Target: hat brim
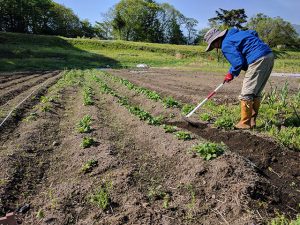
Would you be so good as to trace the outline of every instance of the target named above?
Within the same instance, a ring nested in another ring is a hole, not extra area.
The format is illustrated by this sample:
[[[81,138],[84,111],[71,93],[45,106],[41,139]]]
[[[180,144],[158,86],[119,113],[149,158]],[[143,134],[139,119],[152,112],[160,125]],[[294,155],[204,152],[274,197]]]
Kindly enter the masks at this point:
[[[214,41],[215,41],[219,38],[225,35],[227,31],[227,29],[221,32],[213,38],[214,39],[210,42],[205,50],[205,52],[206,52],[210,51],[214,49],[214,46],[212,45]]]

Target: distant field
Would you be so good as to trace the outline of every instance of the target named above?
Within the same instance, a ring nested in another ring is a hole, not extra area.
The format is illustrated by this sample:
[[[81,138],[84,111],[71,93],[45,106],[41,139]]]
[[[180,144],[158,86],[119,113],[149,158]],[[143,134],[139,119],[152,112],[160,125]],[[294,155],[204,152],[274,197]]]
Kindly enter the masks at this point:
[[[217,72],[226,72],[229,65],[225,59],[220,55],[219,62],[215,51],[208,53],[204,52],[205,46],[192,46],[145,43],[140,42],[110,41],[99,40],[66,38],[54,36],[46,36],[22,34],[0,32],[0,71],[44,70],[72,68],[84,69],[101,67],[122,68],[130,68],[142,63],[149,65],[151,67],[176,67],[194,70]],[[277,56],[274,71],[279,72],[300,72],[300,51],[294,51],[274,50]]]

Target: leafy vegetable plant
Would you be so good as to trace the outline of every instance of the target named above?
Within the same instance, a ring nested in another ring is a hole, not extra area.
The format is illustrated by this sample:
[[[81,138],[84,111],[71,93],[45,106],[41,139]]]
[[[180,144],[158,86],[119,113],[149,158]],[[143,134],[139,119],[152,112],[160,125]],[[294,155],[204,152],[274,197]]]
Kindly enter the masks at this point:
[[[88,148],[92,146],[95,142],[93,138],[88,137],[84,137],[81,144],[81,147],[86,148]]]
[[[225,144],[221,143],[222,144],[219,144],[211,142],[206,142],[194,146],[192,147],[192,151],[201,156],[203,159],[208,160],[213,159],[224,153],[224,152],[226,148]]]
[[[175,135],[178,139],[179,140],[191,140],[192,138],[190,133],[185,131],[177,131],[175,134]]]

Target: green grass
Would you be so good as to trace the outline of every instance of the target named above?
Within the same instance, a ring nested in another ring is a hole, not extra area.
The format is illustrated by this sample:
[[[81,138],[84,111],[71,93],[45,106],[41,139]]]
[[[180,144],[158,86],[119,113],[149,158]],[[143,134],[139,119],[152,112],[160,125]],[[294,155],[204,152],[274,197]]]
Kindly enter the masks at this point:
[[[81,69],[105,67],[120,68],[129,68],[134,67],[138,64],[143,63],[153,67],[174,67],[211,72],[226,72],[229,66],[228,62],[222,56],[219,61],[215,51],[204,53],[205,46],[191,46],[181,45],[159,44],[138,42],[116,41],[77,38],[68,38],[53,36],[35,35],[0,32],[0,71],[40,70],[61,69]],[[274,70],[278,72],[300,72],[300,51],[279,51],[275,51],[277,57]],[[179,52],[181,57],[175,57]]]

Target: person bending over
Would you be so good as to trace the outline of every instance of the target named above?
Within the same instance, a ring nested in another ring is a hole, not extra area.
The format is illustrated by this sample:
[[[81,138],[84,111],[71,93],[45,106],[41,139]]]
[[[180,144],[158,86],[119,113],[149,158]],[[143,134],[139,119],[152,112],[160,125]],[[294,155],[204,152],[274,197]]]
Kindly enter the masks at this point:
[[[253,30],[248,30],[244,31],[233,28],[227,30],[221,31],[215,28],[212,28],[205,34],[204,39],[208,44],[208,45],[205,51],[210,51],[215,48],[221,50],[224,56],[229,62],[231,66],[224,79],[224,83],[227,83],[231,81],[240,74],[241,70],[246,70],[245,77],[243,81],[242,89],[239,97],[241,108],[241,119],[235,126],[236,129],[249,129],[255,127],[261,99],[261,94],[269,78],[273,68],[274,62],[274,55],[270,47],[259,38],[257,32]]]

